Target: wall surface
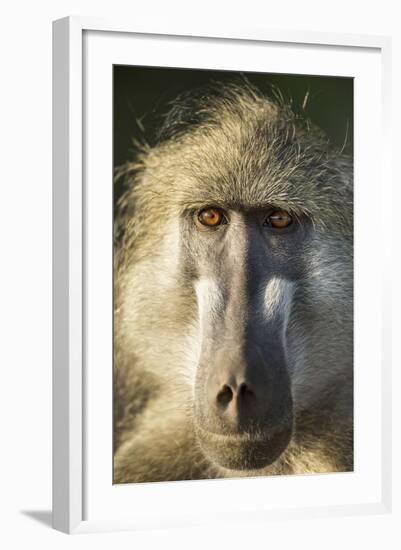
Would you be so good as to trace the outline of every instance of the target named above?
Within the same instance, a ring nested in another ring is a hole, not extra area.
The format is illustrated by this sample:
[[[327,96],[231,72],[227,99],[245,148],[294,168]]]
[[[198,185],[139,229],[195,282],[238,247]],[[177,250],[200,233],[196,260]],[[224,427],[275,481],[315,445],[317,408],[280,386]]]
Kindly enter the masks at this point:
[[[203,530],[170,530],[166,532],[126,533],[68,537],[50,529],[51,485],[51,132],[51,21],[66,15],[87,15],[122,18],[164,24],[167,33],[170,21],[196,21],[198,25],[212,26],[249,27],[393,35],[393,98],[400,98],[401,36],[397,2],[388,0],[377,3],[343,0],[328,2],[313,0],[278,2],[250,0],[243,2],[207,0],[200,2],[151,0],[147,3],[128,0],[57,0],[38,0],[34,2],[15,0],[2,5],[0,114],[1,142],[1,261],[0,310],[1,334],[0,361],[2,381],[0,403],[2,425],[0,511],[1,522],[0,546],[10,549],[34,546],[41,549],[133,547],[138,548],[244,548],[261,547],[342,549],[362,544],[362,548],[400,548],[400,534],[390,516],[382,516],[269,523],[262,527]],[[394,160],[398,159],[401,143],[396,126],[401,124],[399,100],[393,102]],[[394,441],[394,464],[401,464],[399,434]],[[394,306],[395,340],[401,323],[399,308]],[[401,387],[399,369],[395,369],[393,387]],[[400,489],[394,499],[395,513],[400,513]],[[401,278],[399,262],[394,263],[394,281]],[[393,202],[394,219],[400,193],[396,188]],[[400,418],[400,405],[395,398],[394,418]],[[399,473],[395,472],[394,487],[401,486]],[[398,368],[400,356],[398,347],[393,363]],[[397,290],[394,300],[399,300],[401,294]]]

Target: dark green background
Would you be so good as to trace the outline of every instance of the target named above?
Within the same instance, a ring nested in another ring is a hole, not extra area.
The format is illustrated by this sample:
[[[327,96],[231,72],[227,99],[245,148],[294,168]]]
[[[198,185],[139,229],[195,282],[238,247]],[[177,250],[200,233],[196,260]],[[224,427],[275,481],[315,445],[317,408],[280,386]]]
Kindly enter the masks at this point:
[[[152,145],[156,130],[161,123],[163,114],[168,110],[168,103],[180,93],[206,84],[211,81],[228,81],[238,76],[238,72],[128,66],[114,66],[114,166],[117,167],[133,158],[134,150],[132,138],[143,138]],[[340,148],[344,145],[346,137],[345,151],[352,155],[353,119],[353,78],[348,78],[244,72],[245,76],[265,94],[272,96],[272,86],[279,88],[285,100],[292,101],[293,109],[300,113],[305,95],[309,91],[309,97],[305,111],[306,116],[325,131],[334,145]],[[115,190],[115,200],[121,193],[120,183]]]

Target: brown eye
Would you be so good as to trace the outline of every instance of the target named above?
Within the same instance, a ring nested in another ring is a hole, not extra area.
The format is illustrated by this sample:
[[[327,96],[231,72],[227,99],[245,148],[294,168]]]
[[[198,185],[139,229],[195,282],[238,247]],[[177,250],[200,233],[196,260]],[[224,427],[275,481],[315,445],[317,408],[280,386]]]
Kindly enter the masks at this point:
[[[198,214],[198,219],[201,224],[209,227],[213,227],[227,223],[226,219],[222,211],[216,208],[207,208],[203,210]]]
[[[287,212],[283,210],[277,210],[270,214],[266,220],[265,224],[279,229],[287,227],[292,224],[292,219],[291,215]]]

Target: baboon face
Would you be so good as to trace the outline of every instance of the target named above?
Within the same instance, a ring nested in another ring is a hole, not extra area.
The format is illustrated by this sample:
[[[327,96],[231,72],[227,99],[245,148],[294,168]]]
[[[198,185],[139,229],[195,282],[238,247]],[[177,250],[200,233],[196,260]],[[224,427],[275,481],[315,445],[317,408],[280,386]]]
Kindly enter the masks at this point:
[[[132,346],[136,353],[140,345],[144,356],[150,356],[153,340],[145,338],[151,330],[165,336],[164,357],[174,357],[170,367],[174,374],[174,360],[182,367],[187,335],[195,325],[197,358],[191,357],[191,412],[198,441],[205,455],[218,466],[232,470],[260,469],[274,462],[284,452],[293,436],[298,413],[325,395],[331,398],[330,377],[345,380],[352,365],[352,271],[352,170],[350,162],[329,149],[325,135],[296,118],[289,110],[259,96],[253,91],[234,88],[223,91],[200,105],[178,104],[168,117],[165,134],[156,148],[146,154],[141,177],[129,200],[137,206],[130,219],[135,219],[137,234],[133,240],[139,258],[151,257],[152,275],[169,294],[164,300],[155,296],[157,286],[153,286],[137,305],[122,310],[125,319],[129,319],[133,308],[143,312],[128,327],[130,339],[133,328],[143,323]],[[151,355],[152,370],[158,369],[160,359]],[[142,288],[146,287],[146,280],[139,278]]]
[[[260,468],[274,461],[286,447],[291,437],[293,420],[291,389],[286,353],[286,329],[293,296],[298,281],[305,273],[304,259],[311,228],[307,218],[299,218],[290,212],[268,205],[263,208],[247,209],[214,203],[187,213],[183,219],[181,230],[186,269],[194,273],[201,335],[201,348],[195,386],[195,415],[198,438],[205,452],[219,465],[232,469]]]

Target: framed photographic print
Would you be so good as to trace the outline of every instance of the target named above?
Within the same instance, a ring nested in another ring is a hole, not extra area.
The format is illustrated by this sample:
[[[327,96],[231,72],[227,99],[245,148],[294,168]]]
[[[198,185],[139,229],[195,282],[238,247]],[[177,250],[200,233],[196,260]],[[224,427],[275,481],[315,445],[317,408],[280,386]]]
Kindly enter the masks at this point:
[[[54,368],[54,527],[69,532],[200,524],[215,521],[264,521],[279,517],[305,517],[315,514],[347,515],[389,511],[391,478],[389,437],[390,403],[384,396],[390,385],[385,269],[389,251],[382,245],[386,202],[391,194],[386,142],[389,42],[386,38],[250,31],[215,34],[171,28],[162,33],[118,23],[68,17],[54,23],[53,67],[54,105]]]

